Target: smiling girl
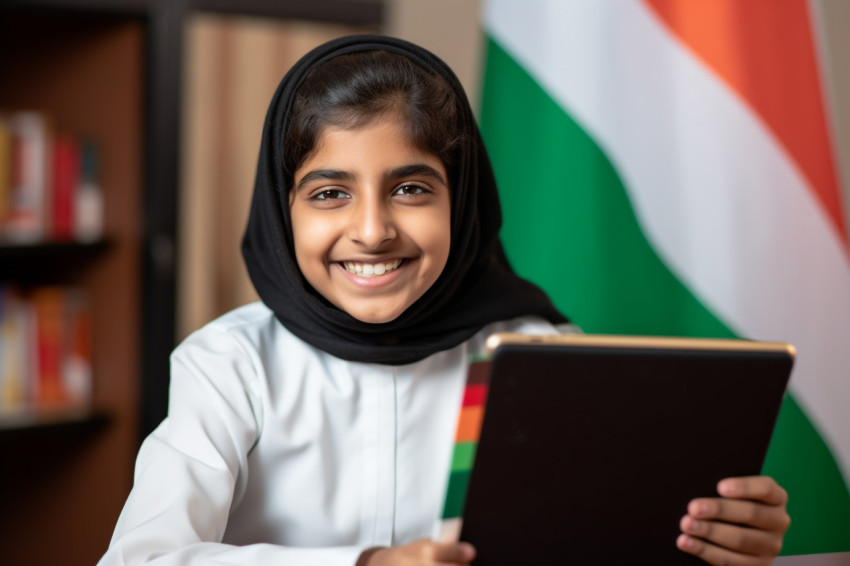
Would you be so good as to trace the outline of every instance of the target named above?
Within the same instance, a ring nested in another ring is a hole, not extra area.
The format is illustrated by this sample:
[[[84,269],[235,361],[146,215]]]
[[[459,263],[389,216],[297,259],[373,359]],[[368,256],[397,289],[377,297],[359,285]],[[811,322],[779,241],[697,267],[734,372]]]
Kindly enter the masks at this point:
[[[438,544],[426,539],[440,514],[457,416],[470,356],[482,353],[485,338],[495,331],[554,333],[566,320],[538,288],[513,274],[497,238],[501,219],[495,181],[467,100],[453,73],[433,55],[409,43],[385,37],[357,36],[332,41],[307,54],[281,81],[265,121],[253,201],[242,249],[248,270],[262,301],[224,315],[190,336],[173,354],[168,418],[145,441],[138,456],[135,483],[102,564],[263,564],[302,565],[469,564],[475,549],[464,543]],[[683,521],[679,547],[714,563],[767,564],[777,552],[787,525],[784,493],[769,477],[728,479],[720,484],[721,497],[693,500]]]

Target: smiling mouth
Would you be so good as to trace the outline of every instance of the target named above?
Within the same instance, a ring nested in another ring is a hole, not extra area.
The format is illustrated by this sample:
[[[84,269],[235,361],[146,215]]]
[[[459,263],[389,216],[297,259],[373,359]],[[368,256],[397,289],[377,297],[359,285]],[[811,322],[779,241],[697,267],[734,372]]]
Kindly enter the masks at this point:
[[[374,277],[386,274],[399,268],[403,264],[404,259],[395,259],[387,262],[371,263],[366,263],[350,261],[341,262],[346,271],[361,277]]]

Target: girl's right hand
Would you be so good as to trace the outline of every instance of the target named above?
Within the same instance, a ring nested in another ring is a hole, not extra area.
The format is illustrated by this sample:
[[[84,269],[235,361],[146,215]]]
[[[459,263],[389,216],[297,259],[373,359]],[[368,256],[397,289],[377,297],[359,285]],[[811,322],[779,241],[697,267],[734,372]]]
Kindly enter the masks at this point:
[[[473,546],[464,542],[457,543],[439,544],[427,539],[421,539],[398,547],[369,549],[360,556],[356,566],[441,566],[468,565],[475,557],[476,552]]]

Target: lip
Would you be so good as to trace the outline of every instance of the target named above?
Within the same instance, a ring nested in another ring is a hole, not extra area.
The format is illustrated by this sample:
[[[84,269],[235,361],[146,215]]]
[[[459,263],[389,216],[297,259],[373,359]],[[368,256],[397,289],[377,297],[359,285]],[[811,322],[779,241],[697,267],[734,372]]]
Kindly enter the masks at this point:
[[[341,261],[333,263],[333,267],[341,272],[347,279],[358,287],[370,289],[389,285],[401,277],[408,270],[409,266],[416,259],[410,258],[403,258],[402,263],[395,270],[379,275],[374,275],[366,277],[351,272],[347,270]],[[392,262],[395,258],[377,260],[373,259],[365,260],[358,260],[350,259],[344,261],[374,265],[376,264]]]
[[[396,270],[405,263],[403,258],[396,257],[384,260],[371,260],[367,261],[347,260],[339,262],[347,271],[366,277],[372,277],[382,275]]]

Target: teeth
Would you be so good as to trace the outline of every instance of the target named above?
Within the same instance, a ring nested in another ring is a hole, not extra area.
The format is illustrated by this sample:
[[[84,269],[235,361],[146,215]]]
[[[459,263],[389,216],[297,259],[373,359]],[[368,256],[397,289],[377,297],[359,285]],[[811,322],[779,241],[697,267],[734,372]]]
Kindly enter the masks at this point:
[[[395,270],[399,267],[402,262],[400,258],[388,262],[373,264],[347,261],[343,263],[344,268],[350,272],[365,277],[372,277],[382,275]]]

